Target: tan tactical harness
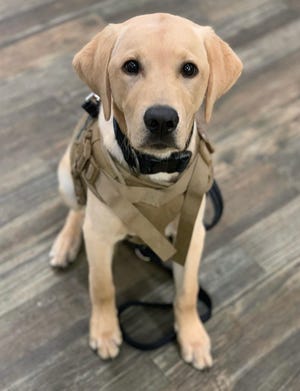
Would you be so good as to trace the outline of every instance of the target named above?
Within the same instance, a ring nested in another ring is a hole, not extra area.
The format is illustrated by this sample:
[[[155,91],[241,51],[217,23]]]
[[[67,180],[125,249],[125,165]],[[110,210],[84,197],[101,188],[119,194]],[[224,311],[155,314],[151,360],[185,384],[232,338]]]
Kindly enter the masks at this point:
[[[180,174],[176,182],[166,185],[156,184],[143,175],[138,176],[127,170],[112,158],[104,146],[98,126],[98,119],[84,115],[75,128],[71,151],[71,166],[77,200],[80,205],[86,205],[87,187],[100,200],[110,207],[113,212],[123,223],[134,236],[134,242],[147,244],[164,262],[170,258],[180,264],[184,264],[192,235],[194,225],[204,194],[210,189],[213,179],[213,175],[211,155],[213,149],[205,134],[197,131],[197,147],[198,153],[193,157],[186,170]],[[167,225],[180,215],[177,235],[174,245],[164,236],[164,231]]]

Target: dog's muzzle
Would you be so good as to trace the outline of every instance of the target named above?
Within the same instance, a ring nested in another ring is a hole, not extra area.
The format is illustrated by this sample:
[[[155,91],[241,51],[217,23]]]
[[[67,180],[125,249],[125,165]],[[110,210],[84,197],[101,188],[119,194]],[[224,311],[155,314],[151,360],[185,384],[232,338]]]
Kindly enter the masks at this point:
[[[138,151],[131,146],[129,140],[121,130],[116,120],[114,118],[113,123],[115,136],[119,146],[122,151],[125,160],[132,171],[138,174],[153,174],[161,172],[169,173],[173,173],[177,172],[179,173],[183,172],[188,165],[192,156],[192,152],[187,150],[177,152],[173,152],[168,158],[160,158],[156,156]]]
[[[152,134],[161,138],[173,132],[176,128],[178,124],[179,120],[178,114],[172,107],[166,106],[156,105],[158,106],[153,106],[146,110],[144,117],[144,122],[147,128]]]
[[[147,147],[158,149],[160,150],[166,148],[176,148],[176,144],[175,140],[174,133],[177,127],[179,120],[178,113],[171,107],[163,105],[157,105],[151,107],[147,109],[144,115],[144,123],[148,132],[147,138],[145,143]]]

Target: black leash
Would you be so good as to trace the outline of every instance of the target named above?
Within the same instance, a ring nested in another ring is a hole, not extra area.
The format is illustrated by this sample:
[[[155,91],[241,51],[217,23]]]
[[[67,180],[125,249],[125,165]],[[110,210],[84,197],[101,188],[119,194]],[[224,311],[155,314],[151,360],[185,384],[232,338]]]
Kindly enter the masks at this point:
[[[163,309],[173,309],[173,303],[145,302],[147,301],[131,300],[133,301],[128,301],[118,306],[118,310],[120,325],[124,341],[134,348],[146,351],[155,349],[163,346],[176,339],[176,333],[173,326],[163,337],[156,340],[148,342],[140,341],[131,336],[126,330],[122,321],[122,316],[129,308],[136,307],[156,308]],[[223,198],[219,187],[216,181],[214,181],[212,186],[208,193],[208,194],[213,206],[214,214],[212,220],[205,224],[206,231],[212,229],[219,221],[223,212]],[[149,259],[153,263],[162,268],[172,277],[172,269],[163,263],[157,255],[148,247],[144,245],[136,245],[127,241],[129,246],[136,250],[145,258]],[[208,293],[204,289],[200,287],[198,294],[198,301],[204,304],[207,309],[199,315],[203,323],[211,319],[213,306],[212,301]]]
[[[224,207],[223,199],[221,191],[218,184],[217,184],[216,180],[214,180],[211,188],[208,193],[209,196],[213,206],[214,213],[213,217],[211,221],[207,223],[206,221],[205,226],[205,227],[207,231],[211,230],[220,220],[222,216]]]

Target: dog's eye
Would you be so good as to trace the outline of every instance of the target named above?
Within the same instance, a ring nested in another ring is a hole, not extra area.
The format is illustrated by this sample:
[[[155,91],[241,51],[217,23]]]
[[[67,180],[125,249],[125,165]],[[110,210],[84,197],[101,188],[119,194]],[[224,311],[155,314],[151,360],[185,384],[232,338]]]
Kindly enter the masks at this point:
[[[124,72],[131,75],[135,75],[139,73],[140,67],[138,61],[134,60],[130,60],[124,63],[122,68]]]
[[[187,78],[191,78],[197,75],[198,74],[198,70],[197,66],[192,63],[186,63],[182,65],[181,72],[182,76]]]

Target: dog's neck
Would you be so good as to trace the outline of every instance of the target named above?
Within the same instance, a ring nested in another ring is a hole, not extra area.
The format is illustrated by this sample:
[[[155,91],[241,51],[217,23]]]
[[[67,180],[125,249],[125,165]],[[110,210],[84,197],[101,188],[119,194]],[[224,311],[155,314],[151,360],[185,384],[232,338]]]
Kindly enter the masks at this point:
[[[122,151],[118,144],[117,139],[116,141],[113,125],[113,118],[111,117],[109,121],[106,121],[104,117],[103,110],[100,110],[99,118],[98,121],[99,127],[105,148],[106,148],[114,159],[129,170],[130,169],[124,158]],[[175,181],[179,174],[178,172],[170,173],[162,172],[152,174],[148,174],[147,177],[151,180],[156,183],[165,184],[172,183]],[[196,149],[196,124],[194,121],[191,138],[187,150],[191,151],[193,155]],[[163,158],[167,156],[162,156]]]

